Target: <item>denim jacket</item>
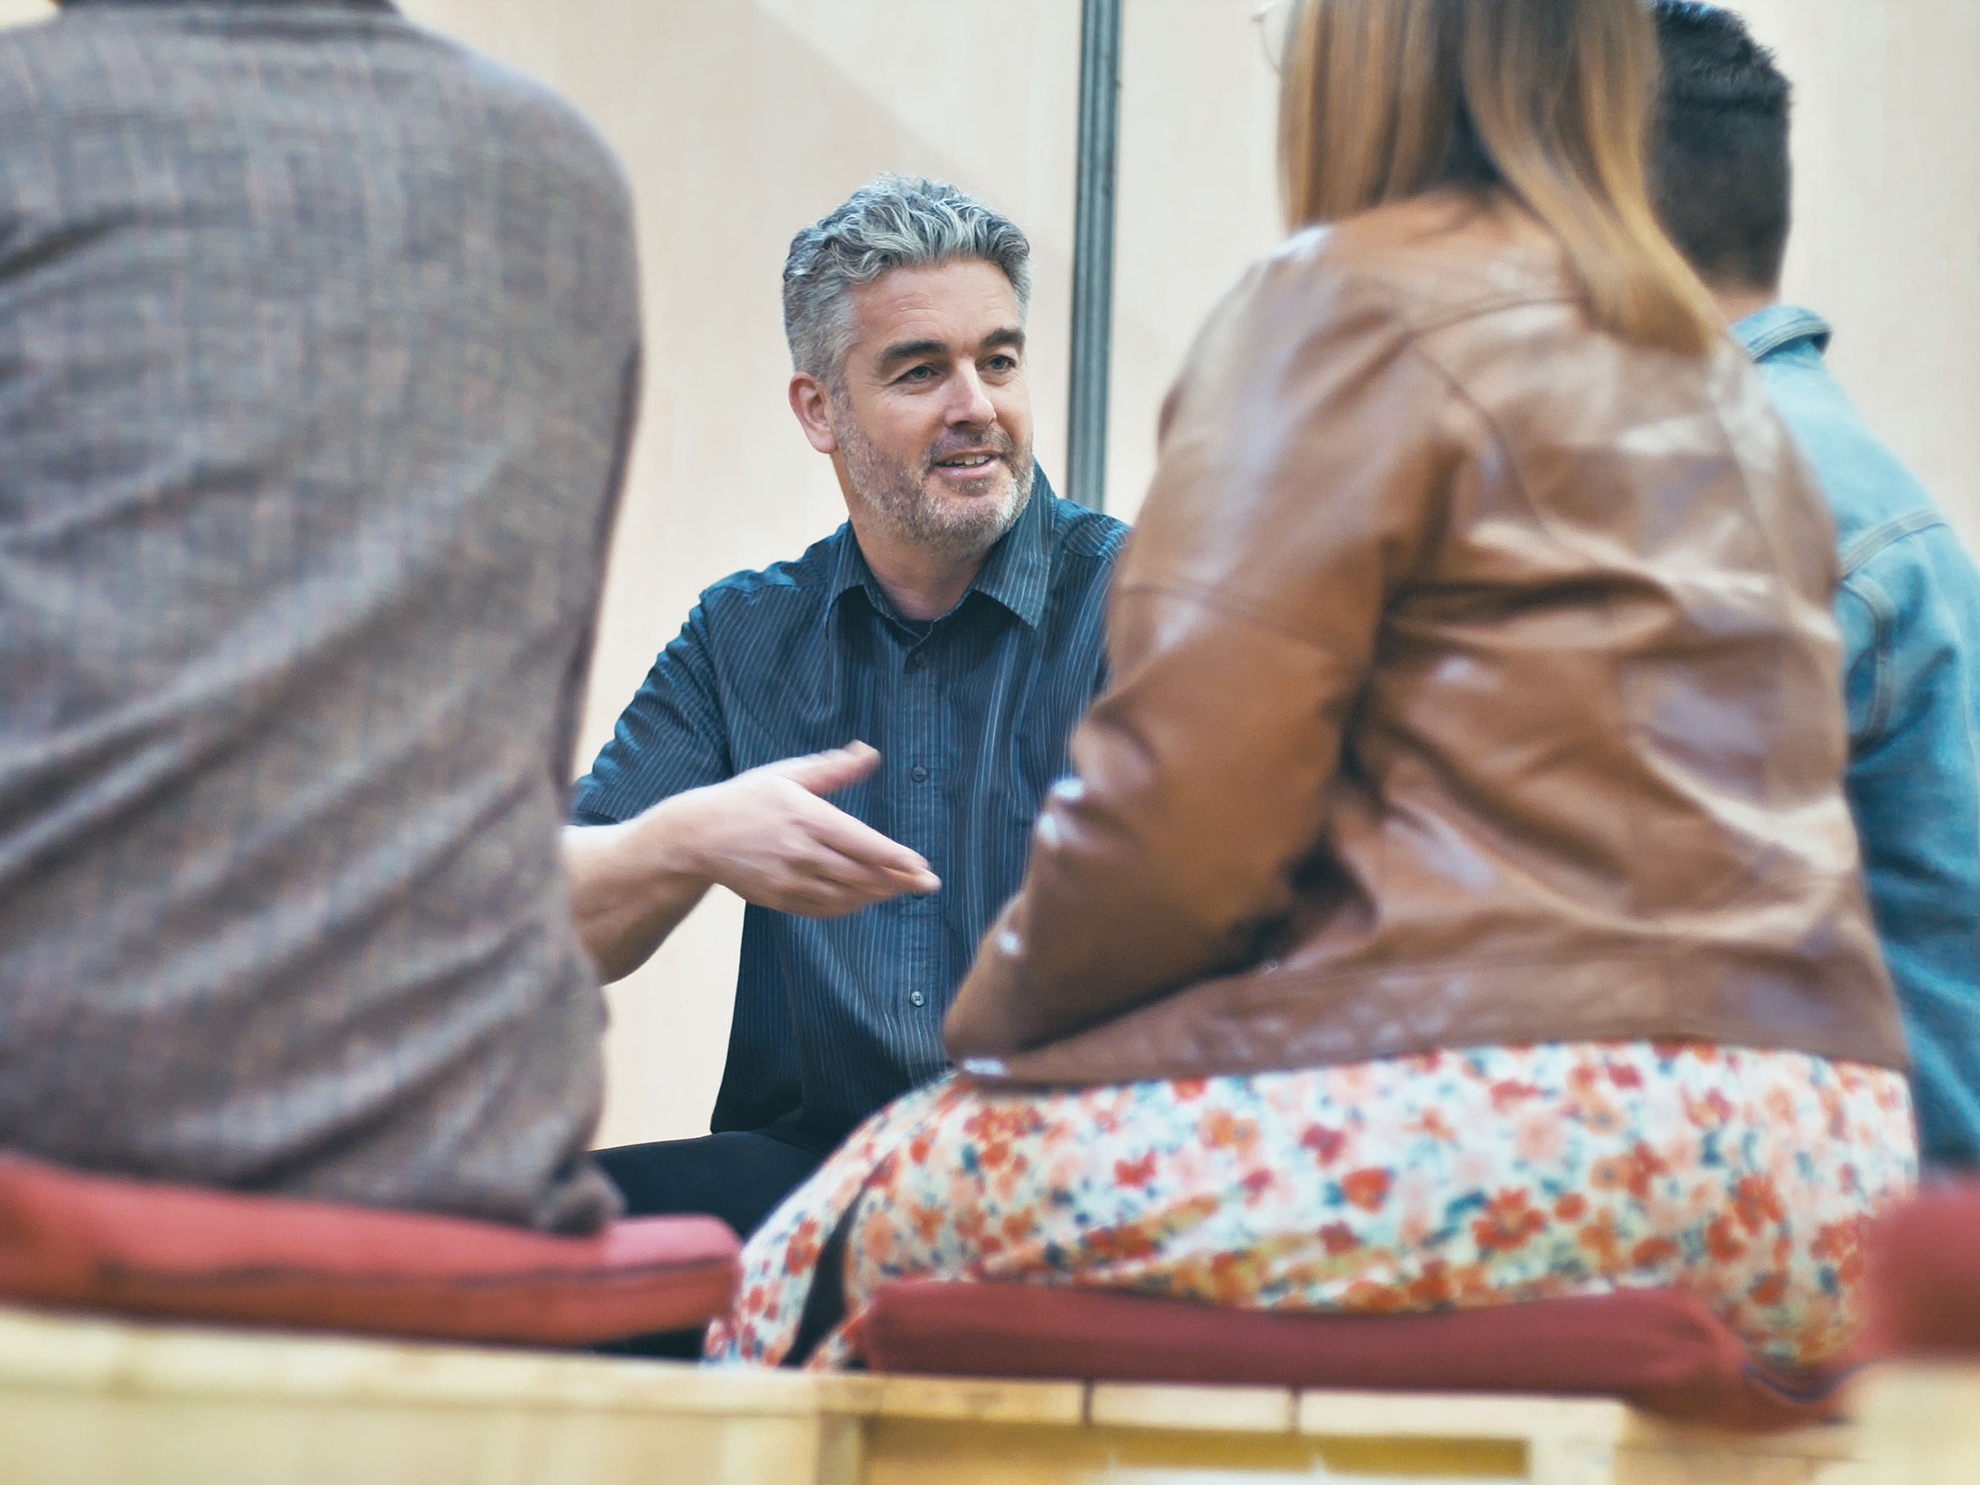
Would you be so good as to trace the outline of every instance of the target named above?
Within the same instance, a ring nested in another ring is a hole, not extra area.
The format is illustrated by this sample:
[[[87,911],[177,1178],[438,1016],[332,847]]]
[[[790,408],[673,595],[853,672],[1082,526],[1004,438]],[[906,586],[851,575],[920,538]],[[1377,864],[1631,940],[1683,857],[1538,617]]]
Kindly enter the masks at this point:
[[[1897,987],[1914,1065],[1913,1084],[1924,1162],[1941,1167],[1980,1165],[1980,715],[1980,573],[1931,497],[1867,425],[1823,364],[1831,327],[1809,309],[1778,303],[1738,321],[1732,331],[1759,365],[1780,413],[1805,453],[1834,512],[1841,579],[1835,607],[1844,642],[1845,690],[1851,745],[1846,790],[1861,839],[1867,884],[1889,970]]]

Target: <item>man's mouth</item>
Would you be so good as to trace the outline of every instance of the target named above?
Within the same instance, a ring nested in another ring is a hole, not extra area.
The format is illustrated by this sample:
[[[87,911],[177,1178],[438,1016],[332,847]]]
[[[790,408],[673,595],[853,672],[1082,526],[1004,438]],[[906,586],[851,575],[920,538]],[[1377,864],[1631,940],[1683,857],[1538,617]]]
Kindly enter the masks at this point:
[[[977,469],[995,462],[998,456],[993,453],[980,451],[950,456],[934,462],[938,468],[965,470]]]

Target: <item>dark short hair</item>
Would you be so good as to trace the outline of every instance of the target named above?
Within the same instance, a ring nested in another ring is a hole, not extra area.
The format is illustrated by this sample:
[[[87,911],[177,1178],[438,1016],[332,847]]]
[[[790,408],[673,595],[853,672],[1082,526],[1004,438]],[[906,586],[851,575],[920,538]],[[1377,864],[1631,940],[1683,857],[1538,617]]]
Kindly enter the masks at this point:
[[[1652,176],[1657,209],[1666,230],[1703,279],[1713,285],[1770,291],[1778,285],[1790,223],[1789,119],[1792,89],[1768,50],[1754,41],[1740,17],[1719,6],[1691,0],[1658,0],[1654,7],[1662,64],[1658,119],[1652,150]]]

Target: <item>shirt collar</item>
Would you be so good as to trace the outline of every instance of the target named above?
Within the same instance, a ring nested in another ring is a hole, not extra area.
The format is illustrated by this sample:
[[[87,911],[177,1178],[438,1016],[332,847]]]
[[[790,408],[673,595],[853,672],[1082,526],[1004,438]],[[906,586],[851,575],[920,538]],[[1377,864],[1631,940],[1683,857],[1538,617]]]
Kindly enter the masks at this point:
[[[1818,353],[1825,351],[1832,335],[1831,326],[1821,315],[1807,308],[1787,303],[1775,303],[1743,318],[1732,325],[1732,333],[1755,361],[1802,341],[1811,342]]]
[[[831,582],[832,608],[849,591],[855,588],[864,589],[877,609],[884,613],[892,613],[892,607],[865,560],[852,525],[849,520],[841,526],[832,539],[837,548]]]
[[[1000,604],[1029,627],[1037,628],[1043,619],[1050,580],[1049,523],[1053,492],[1042,470],[1035,467],[1031,493],[1016,522],[992,548],[968,589]],[[850,522],[837,533],[838,550],[831,588],[833,607],[848,590],[862,587],[877,610],[891,616],[896,611],[865,560]]]
[[[999,603],[1028,626],[1036,629],[1042,620],[1050,579],[1049,536],[1051,489],[1042,471],[1034,465],[1032,487],[1026,505],[1015,523],[990,552],[971,587]]]

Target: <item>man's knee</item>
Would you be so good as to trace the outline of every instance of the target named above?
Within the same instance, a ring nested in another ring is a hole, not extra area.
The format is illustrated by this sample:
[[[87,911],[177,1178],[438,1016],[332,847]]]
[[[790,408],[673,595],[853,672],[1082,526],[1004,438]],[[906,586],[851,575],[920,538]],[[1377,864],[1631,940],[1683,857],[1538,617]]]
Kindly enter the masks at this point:
[[[764,1134],[749,1132],[724,1132],[696,1138],[620,1147],[596,1152],[597,1163],[619,1189],[632,1216],[703,1213],[720,1217],[745,1238],[822,1162],[822,1155]]]

